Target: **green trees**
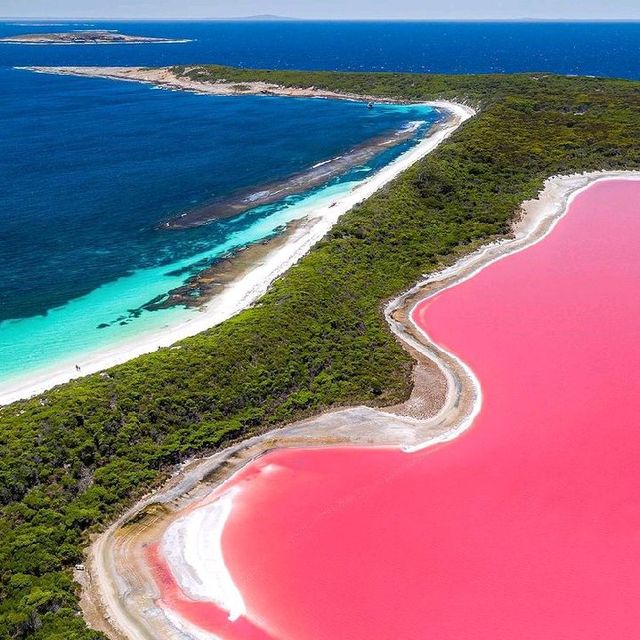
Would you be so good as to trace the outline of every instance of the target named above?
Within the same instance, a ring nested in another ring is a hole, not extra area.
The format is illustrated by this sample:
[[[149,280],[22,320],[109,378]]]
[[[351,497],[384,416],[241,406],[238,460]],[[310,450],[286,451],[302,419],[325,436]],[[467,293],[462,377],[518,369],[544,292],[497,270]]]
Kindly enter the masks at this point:
[[[381,313],[383,302],[415,282],[425,272],[432,271],[479,244],[507,232],[520,203],[535,194],[550,174],[610,168],[640,168],[640,83],[536,75],[498,76],[427,76],[396,74],[346,74],[249,71],[206,66],[188,73],[240,82],[261,79],[287,84],[418,99],[459,98],[482,106],[482,112],[436,151],[362,205],[345,215],[320,244],[274,285],[260,303],[210,331],[184,341],[180,350],[162,350],[112,369],[107,377],[91,376],[57,388],[36,399],[0,408],[0,638],[88,639],[100,636],[83,626],[69,569],[81,559],[88,532],[98,529],[130,501],[158,481],[169,468],[195,453],[214,450],[230,441],[330,407],[358,403],[384,405],[402,400],[409,391],[411,360],[388,331]]]

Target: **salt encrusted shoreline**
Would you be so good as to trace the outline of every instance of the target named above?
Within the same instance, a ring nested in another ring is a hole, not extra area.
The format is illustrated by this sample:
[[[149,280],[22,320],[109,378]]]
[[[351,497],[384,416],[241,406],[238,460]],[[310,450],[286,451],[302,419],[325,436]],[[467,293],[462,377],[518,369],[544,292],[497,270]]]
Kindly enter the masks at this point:
[[[88,620],[114,638],[143,639],[150,633],[161,639],[170,637],[175,631],[173,616],[166,617],[154,604],[155,591],[140,551],[142,544],[161,539],[168,526],[187,511],[192,511],[200,504],[215,508],[216,500],[225,495],[223,483],[257,457],[276,447],[288,447],[352,445],[398,446],[409,452],[452,439],[471,425],[482,404],[481,388],[472,371],[457,358],[439,347],[412,320],[413,309],[426,299],[468,279],[496,261],[523,250],[544,239],[566,213],[577,195],[598,181],[616,179],[640,180],[640,172],[596,172],[587,174],[554,177],[548,180],[538,198],[524,203],[522,219],[515,225],[513,238],[488,245],[463,258],[450,267],[430,276],[388,304],[385,311],[392,330],[409,349],[431,359],[447,378],[447,397],[439,412],[424,420],[393,414],[364,407],[358,407],[332,412],[261,435],[233,446],[210,457],[185,464],[161,490],[150,495],[128,511],[94,542],[90,550],[88,563],[92,588],[83,592],[83,607]],[[160,515],[144,517],[140,526],[131,525],[123,532],[122,525],[143,509],[160,505],[163,509]],[[233,584],[232,594],[217,593],[217,602],[237,602],[237,588]],[[184,637],[198,638],[196,630],[191,636],[181,624]],[[171,570],[179,572],[180,567],[174,564]],[[220,550],[217,561],[224,563]],[[144,611],[144,617],[135,614]]]
[[[178,324],[125,341],[111,347],[96,350],[87,358],[77,358],[4,383],[0,392],[0,406],[35,395],[75,378],[104,370],[160,348],[168,347],[185,338],[195,335],[224,321],[257,301],[267,290],[273,281],[303,257],[331,228],[343,214],[372,195],[410,166],[432,151],[465,121],[476,113],[470,107],[446,101],[421,103],[447,113],[447,118],[432,128],[423,140],[371,176],[360,182],[349,192],[328,204],[317,207],[288,234],[284,242],[274,243],[274,249],[262,258],[260,262],[225,287],[221,293],[202,306],[200,312]],[[92,71],[80,75],[97,75],[96,68],[86,68]],[[52,68],[45,72],[60,73],[60,68]],[[42,68],[29,68],[40,72]]]

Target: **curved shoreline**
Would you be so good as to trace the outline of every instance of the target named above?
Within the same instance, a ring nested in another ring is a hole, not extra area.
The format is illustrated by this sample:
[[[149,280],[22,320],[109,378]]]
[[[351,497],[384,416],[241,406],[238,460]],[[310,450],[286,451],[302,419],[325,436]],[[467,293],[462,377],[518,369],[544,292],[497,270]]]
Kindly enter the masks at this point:
[[[184,91],[201,94],[221,96],[235,96],[246,95],[332,99],[362,102],[374,102],[386,104],[431,104],[428,103],[345,92],[340,92],[312,87],[286,86],[264,81],[235,82],[222,79],[211,81],[207,79],[193,79],[187,75],[194,67],[181,67],[185,71],[178,76],[175,67],[162,67],[158,68],[144,67],[70,66],[20,66],[13,68],[38,73],[108,79],[148,84],[158,88],[173,91]]]
[[[302,258],[333,226],[344,213],[371,196],[409,167],[432,151],[447,138],[464,122],[475,114],[475,110],[460,104],[444,101],[420,103],[447,114],[447,118],[432,127],[424,139],[410,149],[358,184],[344,196],[333,202],[316,207],[294,226],[281,243],[274,243],[274,248],[254,266],[244,271],[224,288],[220,294],[213,297],[188,319],[142,335],[134,339],[124,340],[110,347],[95,350],[88,356],[70,356],[68,360],[15,379],[3,382],[0,394],[0,406],[31,397],[70,380],[99,372],[144,354],[168,347],[181,340],[211,328],[238,313],[258,300],[268,289],[272,282]],[[76,364],[82,369],[79,373]],[[46,72],[59,73],[54,70]]]
[[[419,128],[428,123],[422,120],[410,123],[389,133],[365,140],[341,155],[319,162],[281,180],[255,185],[224,198],[211,200],[166,219],[158,224],[156,228],[160,230],[187,229],[209,224],[214,221],[236,216],[255,208],[276,203],[290,196],[303,196],[312,190],[326,188],[331,181],[345,175],[350,171],[367,164],[384,152],[404,143],[420,140]],[[430,125],[430,129],[438,125],[437,121]]]
[[[491,264],[525,249],[543,240],[564,216],[577,195],[599,181],[621,179],[640,180],[640,172],[599,172],[550,178],[537,199],[523,203],[524,217],[514,228],[514,237],[487,245],[421,282],[389,303],[385,309],[385,315],[393,332],[407,349],[428,359],[447,379],[447,394],[434,416],[423,419],[362,407],[334,411],[257,436],[208,457],[188,463],[158,491],[151,494],[130,509],[96,540],[89,550],[88,564],[91,588],[83,590],[82,606],[87,621],[114,638],[169,638],[172,627],[154,603],[154,587],[144,583],[144,569],[137,576],[134,568],[136,546],[151,536],[157,539],[171,522],[186,508],[192,508],[204,499],[215,500],[216,489],[254,459],[277,447],[358,446],[400,447],[407,453],[453,439],[470,427],[481,406],[482,393],[478,380],[466,364],[433,342],[412,320],[415,307],[427,299],[472,277]],[[156,610],[160,615],[142,618],[132,613],[143,603],[145,612]],[[118,563],[126,559],[124,565],[130,576],[118,571]]]

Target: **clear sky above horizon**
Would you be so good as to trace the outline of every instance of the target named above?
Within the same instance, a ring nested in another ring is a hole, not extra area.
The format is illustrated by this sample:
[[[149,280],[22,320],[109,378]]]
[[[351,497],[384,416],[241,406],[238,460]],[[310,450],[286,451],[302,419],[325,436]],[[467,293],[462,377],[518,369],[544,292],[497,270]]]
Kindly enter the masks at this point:
[[[432,0],[303,0],[35,0],[0,0],[0,17],[65,17],[151,19],[194,19],[239,17],[267,14],[299,18],[345,19],[512,19],[640,19],[640,0],[517,0],[450,0],[448,3]]]

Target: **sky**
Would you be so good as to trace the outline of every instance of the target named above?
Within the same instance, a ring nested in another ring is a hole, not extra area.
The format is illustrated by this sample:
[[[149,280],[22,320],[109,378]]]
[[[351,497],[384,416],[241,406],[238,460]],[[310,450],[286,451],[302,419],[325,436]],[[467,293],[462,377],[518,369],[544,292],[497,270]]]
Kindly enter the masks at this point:
[[[509,19],[640,19],[640,0],[392,0],[279,0],[0,0],[0,17],[56,17],[178,19],[226,18],[268,14],[298,18],[343,19],[468,19],[472,20]]]

